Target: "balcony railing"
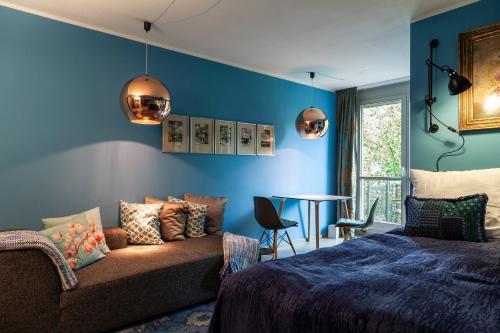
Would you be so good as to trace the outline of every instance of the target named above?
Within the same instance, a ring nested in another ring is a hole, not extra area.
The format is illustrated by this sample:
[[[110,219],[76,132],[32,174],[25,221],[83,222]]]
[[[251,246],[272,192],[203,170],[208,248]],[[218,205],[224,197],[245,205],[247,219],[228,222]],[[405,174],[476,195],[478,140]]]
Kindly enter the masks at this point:
[[[361,206],[362,210],[360,212],[361,218],[367,218],[371,207],[376,198],[379,198],[379,202],[376,210],[375,217],[375,222],[381,222],[397,224],[401,224],[402,219],[401,184],[401,178],[397,177],[360,177],[361,181]]]

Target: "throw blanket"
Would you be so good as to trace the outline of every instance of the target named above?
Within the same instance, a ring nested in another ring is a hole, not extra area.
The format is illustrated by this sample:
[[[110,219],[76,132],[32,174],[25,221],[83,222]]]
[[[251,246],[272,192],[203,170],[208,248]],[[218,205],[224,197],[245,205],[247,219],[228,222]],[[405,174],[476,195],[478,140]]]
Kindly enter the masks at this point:
[[[78,282],[74,273],[67,263],[64,257],[49,239],[35,231],[27,230],[18,230],[14,231],[10,231],[0,232],[0,251],[13,250],[21,250],[25,249],[32,250],[39,250],[49,257],[52,262],[57,269],[59,275],[62,283],[62,288],[66,291],[75,288]]]
[[[244,271],[235,273],[223,280],[210,328],[211,332],[274,332],[429,332],[500,333],[500,242],[477,243],[405,236],[396,231],[384,234],[376,234],[346,242],[340,245],[284,259],[256,264]]]
[[[259,258],[260,248],[260,243],[258,240],[236,235],[226,232],[223,236],[224,265],[220,273],[222,279],[223,278],[230,274],[243,269],[257,262]]]

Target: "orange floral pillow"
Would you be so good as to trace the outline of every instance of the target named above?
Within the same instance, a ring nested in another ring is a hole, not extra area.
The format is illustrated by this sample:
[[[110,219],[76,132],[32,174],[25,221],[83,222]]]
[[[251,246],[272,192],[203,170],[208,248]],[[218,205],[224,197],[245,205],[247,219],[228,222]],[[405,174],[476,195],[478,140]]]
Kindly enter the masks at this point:
[[[40,233],[49,238],[64,256],[68,264],[71,268],[76,270],[88,265],[104,257],[104,255],[99,249],[99,244],[104,241],[104,237],[101,232],[97,231],[95,224],[91,219],[87,219],[84,213],[76,215],[70,222],[62,224],[40,231]]]
[[[104,254],[111,252],[105,241],[103,231],[101,220],[99,207],[96,208],[82,212],[85,216],[87,220],[91,220],[93,223],[93,228],[92,232],[96,232],[100,233],[99,238],[103,238],[99,242],[99,250]],[[70,216],[51,218],[45,218],[41,220],[44,226],[44,230],[58,225],[68,223],[72,223],[74,218],[81,214],[75,214]]]

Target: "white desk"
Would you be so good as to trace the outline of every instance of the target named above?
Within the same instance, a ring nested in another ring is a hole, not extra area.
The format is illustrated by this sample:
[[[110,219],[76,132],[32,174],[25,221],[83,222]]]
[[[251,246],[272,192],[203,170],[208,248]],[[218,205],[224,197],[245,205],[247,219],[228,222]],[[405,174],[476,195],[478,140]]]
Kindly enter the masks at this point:
[[[280,199],[280,204],[278,214],[280,219],[283,211],[284,204],[287,199],[304,201],[308,201],[308,234],[306,240],[309,241],[310,239],[310,224],[311,206],[311,202],[314,202],[315,208],[315,219],[316,241],[316,249],[319,249],[319,237],[320,233],[319,228],[319,206],[321,202],[326,201],[342,201],[345,212],[347,218],[349,218],[349,213],[347,205],[347,200],[351,200],[353,198],[347,196],[325,195],[312,195],[305,194],[301,195],[277,195],[272,197],[275,198]]]

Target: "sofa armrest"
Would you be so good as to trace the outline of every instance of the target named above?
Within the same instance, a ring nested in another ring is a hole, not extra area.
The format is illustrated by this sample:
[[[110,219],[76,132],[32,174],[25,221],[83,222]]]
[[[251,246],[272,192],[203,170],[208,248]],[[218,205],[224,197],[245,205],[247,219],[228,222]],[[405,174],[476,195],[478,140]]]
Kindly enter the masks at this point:
[[[12,250],[8,251],[0,251],[0,332],[54,332],[58,331],[59,311],[59,300],[62,289],[60,279],[55,266],[43,252],[36,250]]]
[[[110,250],[114,250],[123,248],[127,247],[127,234],[124,229],[123,229],[119,227],[104,227],[103,230],[106,242],[106,243],[110,249]]]

